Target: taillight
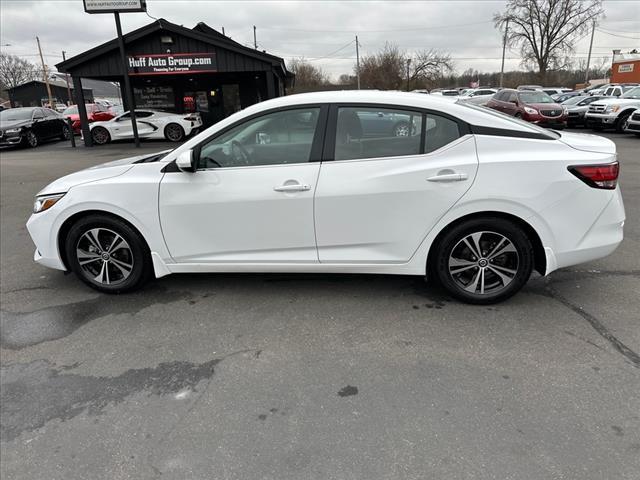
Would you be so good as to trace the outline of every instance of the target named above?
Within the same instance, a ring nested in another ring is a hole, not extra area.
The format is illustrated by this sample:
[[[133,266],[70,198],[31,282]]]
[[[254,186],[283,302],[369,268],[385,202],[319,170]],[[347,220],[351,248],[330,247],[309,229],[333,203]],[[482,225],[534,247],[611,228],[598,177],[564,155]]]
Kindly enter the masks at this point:
[[[572,166],[568,167],[569,171],[588,185],[594,188],[603,189],[616,189],[619,172],[619,164],[617,161],[613,163],[600,165],[592,165]]]

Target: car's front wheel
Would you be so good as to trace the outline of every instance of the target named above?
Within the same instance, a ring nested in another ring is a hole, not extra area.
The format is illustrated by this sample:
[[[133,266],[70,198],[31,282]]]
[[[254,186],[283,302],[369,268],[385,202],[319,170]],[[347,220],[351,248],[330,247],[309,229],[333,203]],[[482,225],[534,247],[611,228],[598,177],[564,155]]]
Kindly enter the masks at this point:
[[[31,130],[27,131],[24,138],[25,138],[25,143],[27,147],[33,148],[37,147],[40,143],[40,140],[36,133]]]
[[[92,129],[91,132],[93,143],[97,145],[103,145],[107,143],[111,140],[110,135],[107,129],[99,126]]]
[[[93,215],[82,218],[70,228],[64,243],[66,256],[69,267],[81,280],[96,290],[107,293],[118,293],[135,290],[144,284],[150,277],[152,270],[148,248],[142,236],[126,222],[106,215]]]
[[[435,254],[432,259],[434,263],[431,269],[443,287],[453,296],[467,303],[482,304],[491,304],[507,299],[519,291],[530,277],[533,266],[533,247],[525,232],[516,224],[505,219],[494,217],[489,217],[469,220],[455,226],[445,233],[436,246]]]
[[[628,121],[630,117],[632,112],[628,112],[628,113],[620,115],[620,118],[616,121],[615,125],[615,129],[617,133],[624,133],[628,125]]]

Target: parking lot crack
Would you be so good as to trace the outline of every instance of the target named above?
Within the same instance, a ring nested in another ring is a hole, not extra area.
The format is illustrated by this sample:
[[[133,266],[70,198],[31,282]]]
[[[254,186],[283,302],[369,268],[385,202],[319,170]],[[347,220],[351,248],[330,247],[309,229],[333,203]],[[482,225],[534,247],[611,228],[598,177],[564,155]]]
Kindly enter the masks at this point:
[[[595,331],[612,345],[614,349],[624,356],[635,368],[640,368],[640,355],[627,346],[608,330],[606,326],[596,317],[583,309],[583,308],[572,303],[551,286],[548,281],[545,287],[545,292],[549,296],[568,308],[588,322]]]

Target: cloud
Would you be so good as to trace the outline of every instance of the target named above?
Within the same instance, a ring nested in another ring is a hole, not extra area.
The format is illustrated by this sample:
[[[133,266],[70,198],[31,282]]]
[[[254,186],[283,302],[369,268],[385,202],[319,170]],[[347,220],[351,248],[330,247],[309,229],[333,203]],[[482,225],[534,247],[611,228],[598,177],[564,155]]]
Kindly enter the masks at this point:
[[[389,1],[381,2],[333,1],[237,1],[231,2],[147,0],[149,14],[188,27],[202,21],[219,30],[224,26],[226,34],[243,44],[253,46],[253,24],[257,27],[258,47],[285,58],[304,57],[321,67],[335,79],[342,73],[352,73],[355,62],[355,33],[359,38],[362,55],[374,53],[389,41],[410,53],[422,49],[436,48],[452,54],[458,73],[470,67],[482,71],[495,71],[500,69],[501,37],[491,21],[493,14],[504,9],[505,1]],[[36,34],[40,37],[48,65],[61,61],[62,49],[71,57],[115,37],[115,27],[112,15],[91,15],[84,13],[81,1],[32,1],[0,0],[0,44],[12,44],[1,51],[22,55],[37,61]],[[606,1],[604,5],[607,17],[600,23],[603,29],[631,37],[640,37],[640,8],[636,2]],[[594,57],[610,56],[613,48],[628,49],[638,47],[640,41],[597,32],[594,42]],[[143,13],[122,14],[123,30],[129,31],[149,23],[153,19]],[[519,69],[518,51],[507,53],[506,69]],[[584,57],[588,54],[588,35],[576,44],[577,56]]]

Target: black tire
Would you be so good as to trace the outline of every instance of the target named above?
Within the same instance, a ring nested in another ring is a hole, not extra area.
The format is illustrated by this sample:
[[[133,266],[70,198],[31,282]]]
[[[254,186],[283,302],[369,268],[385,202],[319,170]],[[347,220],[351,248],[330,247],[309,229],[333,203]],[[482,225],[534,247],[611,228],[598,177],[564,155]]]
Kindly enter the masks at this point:
[[[109,131],[103,127],[98,126],[91,129],[91,134],[93,143],[97,145],[103,145],[110,142],[111,140]]]
[[[627,125],[627,122],[630,117],[632,112],[630,110],[629,112],[621,114],[618,119],[615,123],[615,131],[618,133],[624,133]]]
[[[516,112],[514,116],[515,118],[522,119],[522,114],[520,112]]]
[[[142,236],[126,222],[111,216],[97,214],[81,218],[71,227],[64,241],[64,245],[68,266],[84,283],[101,292],[114,294],[132,291],[138,289],[152,276],[152,265],[148,248]],[[113,234],[125,241],[124,246]],[[78,251],[83,252],[80,260]]]
[[[513,222],[498,217],[486,217],[469,220],[454,226],[444,234],[435,246],[436,250],[431,257],[432,264],[429,269],[443,287],[454,297],[464,302],[474,304],[492,304],[505,300],[519,291],[529,279],[534,265],[534,254],[531,242],[523,230]],[[473,251],[464,240],[481,232],[478,242],[484,256],[479,258],[473,255]],[[465,252],[470,256],[468,265],[475,263],[475,266],[466,266],[458,263]],[[491,250],[495,248],[498,254],[489,260]],[[510,243],[504,243],[505,247],[499,248],[503,241],[500,236]],[[511,277],[508,283],[501,277]],[[457,269],[453,274],[449,268]],[[481,292],[486,288],[492,291]]]
[[[164,135],[167,140],[173,142],[179,142],[183,140],[185,136],[184,130],[179,124],[175,123],[171,123],[165,126]]]
[[[36,147],[40,144],[40,140],[37,134],[31,130],[29,130],[25,133],[24,140],[24,145],[30,148],[34,148]]]
[[[60,136],[60,140],[66,141],[64,140],[69,140],[71,136],[71,132],[69,126],[65,124],[62,128],[62,132]]]

